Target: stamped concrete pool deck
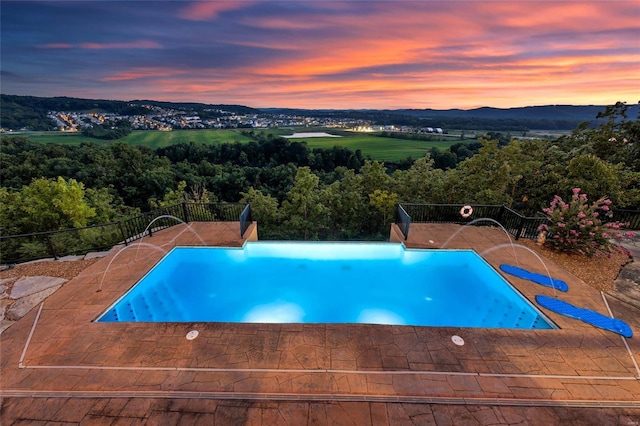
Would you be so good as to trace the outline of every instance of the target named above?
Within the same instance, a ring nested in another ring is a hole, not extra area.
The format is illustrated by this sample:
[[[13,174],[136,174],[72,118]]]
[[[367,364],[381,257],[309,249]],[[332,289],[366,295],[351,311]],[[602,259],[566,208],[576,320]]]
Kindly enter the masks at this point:
[[[535,305],[535,294],[555,296],[568,302],[625,320],[636,334],[630,339],[539,308],[560,329],[548,330],[520,330],[341,324],[133,323],[96,323],[95,319],[137,281],[174,245],[242,246],[237,223],[194,223],[172,227],[99,260],[0,335],[0,424],[292,424],[547,424],[564,423],[640,425],[640,310],[599,292],[545,258],[541,259],[496,228],[433,224],[412,224],[408,248],[470,248],[481,254],[497,270],[500,263],[511,263],[533,271],[550,274],[569,283],[567,294],[506,275],[506,279]],[[200,332],[195,340],[185,339],[191,329]],[[461,347],[452,342],[454,334],[465,341]]]

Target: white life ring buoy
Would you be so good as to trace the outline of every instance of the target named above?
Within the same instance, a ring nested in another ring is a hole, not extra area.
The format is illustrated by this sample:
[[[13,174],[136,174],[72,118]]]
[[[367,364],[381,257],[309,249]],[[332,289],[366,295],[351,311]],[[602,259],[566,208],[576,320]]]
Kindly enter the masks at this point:
[[[473,208],[469,205],[466,205],[461,208],[460,213],[463,218],[467,218],[471,216],[473,212]]]

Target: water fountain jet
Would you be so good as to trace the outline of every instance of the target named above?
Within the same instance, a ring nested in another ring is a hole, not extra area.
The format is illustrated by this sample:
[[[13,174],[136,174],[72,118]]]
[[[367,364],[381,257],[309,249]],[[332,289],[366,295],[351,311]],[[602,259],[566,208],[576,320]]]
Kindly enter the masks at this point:
[[[498,225],[507,236],[508,240],[512,247],[513,252],[516,263],[518,263],[517,254],[516,256],[515,248],[513,248],[514,244],[511,235],[501,223],[494,219],[490,218],[479,218],[471,221],[467,223],[455,232],[442,244],[440,248],[444,249],[447,244],[455,237],[460,233],[468,226],[472,225],[479,222],[488,221]]]
[[[191,224],[188,224],[181,219],[175,216],[171,215],[160,215],[151,220],[143,232],[143,236],[141,237],[140,242],[143,240],[145,235],[152,225],[154,223],[159,219],[168,218],[174,219],[178,221],[183,224],[187,225],[187,227],[181,231],[174,237],[172,241],[174,241],[187,230],[191,230],[195,236],[199,239],[203,246],[206,246],[206,244],[196,231],[191,228]],[[138,254],[136,251],[136,260]]]
[[[511,246],[514,251],[516,247],[524,249],[528,251],[535,256],[542,265],[551,284],[554,281],[545,263],[539,255],[535,251],[528,247],[520,244],[516,244],[510,243],[512,244],[501,244],[491,248],[487,249],[479,254],[484,257],[487,254],[499,249]],[[555,298],[557,294],[557,290],[555,286],[551,285],[550,287],[553,289]]]
[[[156,245],[142,242],[138,242],[128,246],[126,246],[120,249],[109,262],[103,274],[96,292],[100,292],[102,289],[103,282],[109,269],[111,265],[120,254],[125,250],[136,246],[137,250],[139,250],[139,246],[143,246],[151,248],[156,250],[160,250],[165,255],[167,251],[160,247]],[[138,251],[136,251],[136,259],[133,261],[137,260]]]

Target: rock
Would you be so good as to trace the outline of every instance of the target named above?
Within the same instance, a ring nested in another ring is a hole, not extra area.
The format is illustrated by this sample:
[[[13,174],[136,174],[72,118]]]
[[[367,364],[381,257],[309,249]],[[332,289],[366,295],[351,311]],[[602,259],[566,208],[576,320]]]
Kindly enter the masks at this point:
[[[5,299],[8,297],[8,292],[9,288],[7,284],[0,284],[0,300]]]
[[[12,305],[6,312],[6,319],[14,321],[18,320],[28,313],[32,308],[40,303],[47,297],[55,292],[61,285],[48,288],[43,291],[23,297]]]
[[[83,255],[67,255],[69,256],[65,256],[58,259],[58,261],[64,262],[65,261],[77,261],[82,260],[86,257]]]
[[[17,280],[17,277],[9,277],[11,278],[0,279],[0,300],[4,299],[9,297],[10,286],[13,282]]]
[[[4,320],[5,319],[5,315],[7,308],[11,305],[12,301],[8,299],[4,299],[0,300],[0,321]]]
[[[619,279],[614,282],[614,291],[607,291],[606,293],[635,307],[640,309],[640,285],[630,280],[625,280]]]
[[[66,282],[66,279],[53,277],[41,276],[34,276],[30,277],[24,277],[15,282],[11,291],[10,296],[13,299],[17,299],[40,292],[51,287],[58,287]]]
[[[11,282],[16,280],[18,278],[16,277],[10,277],[8,278],[0,279],[0,285],[7,284],[11,283]]]
[[[95,252],[87,253],[84,257],[85,260],[89,260],[91,259],[104,257],[110,254],[112,252],[108,251],[104,251],[102,252]]]
[[[640,262],[635,261],[624,266],[621,270],[619,276],[618,274],[618,279],[630,280],[640,284]]]
[[[640,263],[637,259],[630,263],[629,263],[622,268],[618,276],[614,282],[614,289],[606,293],[640,309]]]

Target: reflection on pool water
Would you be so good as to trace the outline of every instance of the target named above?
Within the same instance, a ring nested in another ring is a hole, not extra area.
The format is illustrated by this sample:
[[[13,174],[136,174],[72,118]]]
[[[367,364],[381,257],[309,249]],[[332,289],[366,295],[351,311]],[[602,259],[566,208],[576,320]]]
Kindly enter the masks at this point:
[[[137,284],[99,318],[99,322],[223,322],[282,323],[357,323],[437,326],[543,329],[555,328],[500,275],[476,253],[470,250],[428,250],[406,249],[398,243],[270,242],[248,242],[243,248],[177,247],[170,252]]]

